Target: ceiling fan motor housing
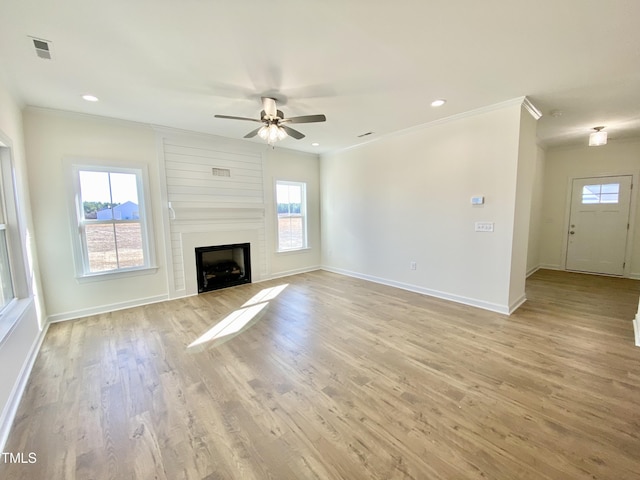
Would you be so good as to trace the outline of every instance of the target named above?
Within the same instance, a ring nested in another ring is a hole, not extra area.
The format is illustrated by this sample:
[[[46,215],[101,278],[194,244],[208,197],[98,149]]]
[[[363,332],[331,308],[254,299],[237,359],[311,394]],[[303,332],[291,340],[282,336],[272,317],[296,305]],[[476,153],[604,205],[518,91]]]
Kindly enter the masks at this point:
[[[274,118],[270,118],[265,111],[266,110],[262,110],[260,115],[263,122],[267,122],[269,121],[276,120],[274,119],[280,120],[284,119],[284,115],[282,111],[280,110],[276,110],[276,115]]]

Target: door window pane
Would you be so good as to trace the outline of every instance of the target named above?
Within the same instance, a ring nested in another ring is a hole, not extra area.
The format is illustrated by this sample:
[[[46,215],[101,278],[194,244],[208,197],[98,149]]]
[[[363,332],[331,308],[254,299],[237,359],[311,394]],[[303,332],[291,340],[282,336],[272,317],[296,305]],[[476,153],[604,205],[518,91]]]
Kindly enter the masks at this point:
[[[582,204],[617,204],[619,201],[619,195],[620,183],[613,183],[609,184],[584,185],[582,193]]]

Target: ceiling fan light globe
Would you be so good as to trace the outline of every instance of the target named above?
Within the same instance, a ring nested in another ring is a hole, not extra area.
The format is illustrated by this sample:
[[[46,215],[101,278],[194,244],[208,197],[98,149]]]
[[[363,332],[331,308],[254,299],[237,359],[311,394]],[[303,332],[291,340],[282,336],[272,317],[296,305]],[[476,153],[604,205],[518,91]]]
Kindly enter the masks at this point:
[[[268,138],[268,131],[269,131],[267,126],[262,126],[258,132],[258,134],[263,140],[267,140]]]

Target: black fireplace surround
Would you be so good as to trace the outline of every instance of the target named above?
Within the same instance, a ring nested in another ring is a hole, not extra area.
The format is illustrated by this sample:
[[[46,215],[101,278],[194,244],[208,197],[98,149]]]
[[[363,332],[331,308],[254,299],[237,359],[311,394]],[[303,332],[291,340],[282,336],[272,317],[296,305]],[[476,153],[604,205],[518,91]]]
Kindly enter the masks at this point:
[[[222,245],[195,248],[197,276],[198,284],[198,293],[219,289],[251,282],[250,247],[249,243],[238,244]]]

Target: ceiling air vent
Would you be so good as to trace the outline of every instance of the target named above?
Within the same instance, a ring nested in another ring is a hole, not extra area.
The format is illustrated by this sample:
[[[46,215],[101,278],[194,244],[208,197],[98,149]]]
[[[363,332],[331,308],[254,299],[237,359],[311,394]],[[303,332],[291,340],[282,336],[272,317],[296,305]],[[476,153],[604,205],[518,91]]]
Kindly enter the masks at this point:
[[[39,58],[46,59],[52,59],[51,50],[52,42],[46,40],[33,37],[28,37],[32,40],[36,53]]]

